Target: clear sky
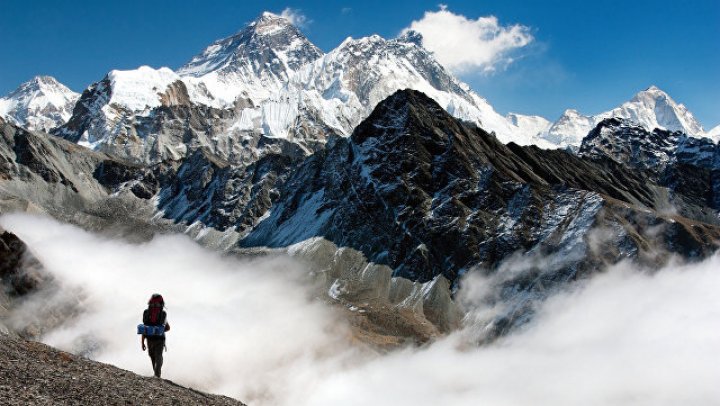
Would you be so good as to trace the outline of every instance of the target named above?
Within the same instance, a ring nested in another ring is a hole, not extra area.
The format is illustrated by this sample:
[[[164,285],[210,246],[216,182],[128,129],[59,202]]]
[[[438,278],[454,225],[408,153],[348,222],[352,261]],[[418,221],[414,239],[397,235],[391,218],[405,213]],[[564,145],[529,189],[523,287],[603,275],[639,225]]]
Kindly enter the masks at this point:
[[[481,26],[511,35],[513,26],[521,37],[503,53],[502,37],[492,43],[502,52],[461,65],[463,56],[482,54],[482,42],[466,49],[449,49],[443,60],[459,64],[453,70],[501,113],[516,112],[541,115],[553,121],[567,108],[575,108],[586,114],[594,114],[615,107],[638,91],[655,84],[690,109],[708,130],[720,123],[720,0],[690,0],[578,1],[545,0],[541,1],[485,0],[481,1],[446,1],[447,19],[433,21],[466,23],[436,33],[439,41]],[[3,0],[0,5],[0,94],[5,94],[38,73],[51,75],[78,92],[113,69],[132,69],[141,65],[178,67],[216,39],[233,34],[264,10],[280,13],[288,7],[306,19],[301,28],[311,41],[325,51],[331,50],[347,36],[359,37],[375,33],[392,38],[414,23],[433,29],[430,17],[439,17],[439,2],[411,1],[213,1],[167,0],[83,1]],[[478,23],[478,17],[497,16],[497,26]]]

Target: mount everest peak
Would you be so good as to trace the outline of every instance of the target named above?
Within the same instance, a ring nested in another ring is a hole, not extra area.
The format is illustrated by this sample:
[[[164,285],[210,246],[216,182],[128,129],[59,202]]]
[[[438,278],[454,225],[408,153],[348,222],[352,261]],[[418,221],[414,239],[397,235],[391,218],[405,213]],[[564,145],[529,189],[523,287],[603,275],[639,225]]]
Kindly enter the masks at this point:
[[[71,116],[73,107],[80,95],[74,92],[51,76],[37,76],[22,84],[16,89],[4,97],[0,98],[0,115],[19,125],[28,129],[46,132],[66,122]]]
[[[322,56],[322,51],[313,44],[287,19],[269,12],[265,12],[235,35],[216,41],[178,70],[178,75],[200,78],[211,91],[224,97],[225,101],[231,102],[239,95],[243,93],[252,99],[258,101],[281,89],[300,67]]]

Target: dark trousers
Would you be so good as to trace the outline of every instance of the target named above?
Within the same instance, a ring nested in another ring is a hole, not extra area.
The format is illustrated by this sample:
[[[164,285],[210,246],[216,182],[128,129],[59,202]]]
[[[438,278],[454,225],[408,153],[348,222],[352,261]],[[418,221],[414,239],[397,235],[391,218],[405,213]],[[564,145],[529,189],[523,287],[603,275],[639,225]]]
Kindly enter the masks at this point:
[[[148,349],[148,353],[151,359],[152,364],[155,376],[160,378],[161,374],[161,370],[163,363],[163,352],[165,344],[165,337],[147,337]]]

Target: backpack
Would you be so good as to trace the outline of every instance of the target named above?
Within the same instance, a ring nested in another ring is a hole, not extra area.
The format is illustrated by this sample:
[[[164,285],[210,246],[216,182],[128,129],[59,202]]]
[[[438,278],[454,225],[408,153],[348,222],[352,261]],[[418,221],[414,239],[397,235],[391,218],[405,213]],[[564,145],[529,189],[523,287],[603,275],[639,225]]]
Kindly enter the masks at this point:
[[[149,326],[164,326],[166,321],[166,312],[160,307],[150,307],[143,312],[143,324]]]
[[[162,296],[155,293],[148,303],[148,308],[143,313],[143,324],[138,325],[137,334],[142,334],[148,336],[164,336],[164,332],[166,323],[166,313],[163,309],[164,303]]]

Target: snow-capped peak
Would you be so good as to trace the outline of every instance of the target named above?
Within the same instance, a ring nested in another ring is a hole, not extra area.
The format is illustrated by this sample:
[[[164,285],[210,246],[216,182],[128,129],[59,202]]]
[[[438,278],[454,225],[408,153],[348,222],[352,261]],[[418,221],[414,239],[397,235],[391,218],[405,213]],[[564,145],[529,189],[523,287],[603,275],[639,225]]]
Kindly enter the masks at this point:
[[[422,46],[423,37],[422,34],[414,30],[408,29],[403,32],[397,39],[398,41],[403,42],[410,43],[414,44],[418,46]]]
[[[676,103],[668,94],[655,86],[651,86],[647,90],[637,93],[630,101],[625,103],[618,109],[613,110],[615,116],[627,118],[651,130],[655,128],[665,129],[671,131],[681,131],[690,135],[702,135],[704,131],[701,125],[687,109],[684,105]]]
[[[15,90],[6,96],[0,99],[0,115],[21,126],[31,130],[48,131],[66,122],[71,116],[73,107],[80,95],[74,92],[51,76],[37,76],[22,84]]]
[[[269,12],[265,12],[235,35],[216,41],[178,70],[178,75],[200,79],[211,93],[230,104],[239,96],[249,98],[258,103],[283,87],[294,73],[303,66],[317,59],[323,55],[322,51],[309,41],[288,19]]]
[[[679,131],[692,136],[701,137],[706,135],[702,126],[687,108],[682,104],[676,102],[665,92],[657,86],[653,85],[637,93],[628,101],[618,107],[594,116],[585,116],[574,110],[566,110],[563,114],[549,129],[543,137],[549,141],[561,146],[570,145],[579,145],[583,138],[602,120],[608,118],[621,118],[651,131],[657,128],[670,131]]]
[[[292,26],[292,23],[287,19],[279,15],[267,11],[260,14],[262,15],[249,25],[258,35],[270,35]]]
[[[292,79],[288,86],[291,91],[304,91],[307,99],[311,99],[321,105],[314,108],[327,118],[323,120],[341,134],[349,135],[353,127],[366,117],[379,102],[400,89],[412,89],[421,91],[434,99],[454,116],[476,123],[489,131],[494,131],[505,141],[513,140],[515,128],[503,117],[496,113],[486,101],[470,91],[467,86],[455,78],[436,60],[432,54],[414,41],[412,34],[393,39],[383,39],[378,34],[356,39],[349,37],[333,50],[299,71]],[[341,117],[332,120],[339,112]]]

